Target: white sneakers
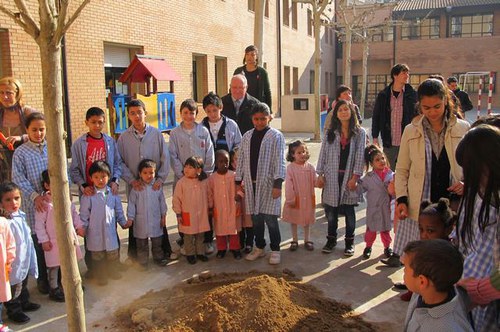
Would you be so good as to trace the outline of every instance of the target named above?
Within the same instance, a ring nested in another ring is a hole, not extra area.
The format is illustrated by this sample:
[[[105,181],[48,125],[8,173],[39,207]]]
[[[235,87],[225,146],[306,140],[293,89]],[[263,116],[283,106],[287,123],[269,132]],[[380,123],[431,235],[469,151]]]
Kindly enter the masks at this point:
[[[281,258],[280,251],[272,251],[270,255],[269,262],[269,264],[274,265],[280,264],[281,260]]]
[[[205,243],[205,253],[206,255],[210,255],[210,254],[214,253],[215,249],[212,242],[208,242],[210,243]]]
[[[264,257],[266,254],[264,249],[260,249],[256,247],[254,247],[252,251],[245,257],[246,260],[253,261],[260,257]]]
[[[260,249],[256,247],[254,247],[252,251],[244,258],[249,261],[253,261],[257,259],[257,258],[264,257],[266,254],[265,249]],[[281,260],[281,258],[280,251],[271,251],[271,253],[269,259],[269,264],[274,265],[280,264]]]

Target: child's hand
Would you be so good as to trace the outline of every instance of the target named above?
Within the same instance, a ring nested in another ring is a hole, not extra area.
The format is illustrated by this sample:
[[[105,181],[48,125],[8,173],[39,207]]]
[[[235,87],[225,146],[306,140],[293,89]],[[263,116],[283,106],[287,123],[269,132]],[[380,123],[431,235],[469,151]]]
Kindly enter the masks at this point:
[[[325,179],[324,175],[320,175],[319,177],[318,175],[316,186],[319,188],[323,188],[325,184]]]
[[[127,223],[121,228],[126,229],[127,229],[131,227],[133,224],[133,220],[129,220],[131,219],[127,220]]]
[[[351,191],[355,191],[357,187],[357,179],[353,177],[347,182],[347,188]]]
[[[80,228],[76,229],[77,236],[78,235],[82,237],[85,237],[86,233],[86,232],[85,228]]]
[[[397,217],[400,219],[398,220],[403,220],[407,218],[408,216],[408,208],[407,204],[403,203],[398,203],[400,204],[397,204],[395,212]]]
[[[288,207],[293,208],[297,207],[296,206],[295,202],[291,202],[293,203],[285,203]]]
[[[159,190],[162,186],[163,185],[163,181],[161,179],[157,179],[154,183],[152,187],[155,191]]]
[[[161,223],[161,227],[165,227],[166,225],[166,216],[162,216],[161,218],[160,225]]]
[[[41,195],[40,195],[36,197],[34,201],[36,211],[41,212],[45,212],[47,209],[45,197]]]
[[[114,182],[113,181],[110,185],[111,191],[113,195],[118,195],[119,187],[118,183]]]
[[[42,245],[42,247],[44,251],[48,251],[52,250],[53,247],[51,242],[49,241],[45,242],[43,242]]]
[[[86,196],[93,196],[95,194],[95,190],[93,186],[88,186],[83,189],[83,194]]]
[[[282,190],[277,188],[273,188],[272,191],[272,198],[275,199],[279,198],[281,196]]]
[[[142,181],[138,180],[134,180],[129,184],[131,184],[134,190],[138,191],[142,191],[144,189],[144,185],[143,185]]]
[[[395,190],[395,184],[394,179],[390,181],[387,188],[389,195],[393,197],[396,195]]]

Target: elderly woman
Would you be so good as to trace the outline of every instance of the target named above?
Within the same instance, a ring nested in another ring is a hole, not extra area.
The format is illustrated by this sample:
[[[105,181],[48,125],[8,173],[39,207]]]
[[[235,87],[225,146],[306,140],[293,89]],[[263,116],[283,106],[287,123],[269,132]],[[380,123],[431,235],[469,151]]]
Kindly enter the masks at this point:
[[[27,141],[26,128],[24,123],[27,116],[36,110],[24,105],[23,98],[23,90],[20,82],[16,79],[12,77],[5,77],[0,80],[0,131],[2,135],[0,135],[0,161],[1,165],[0,172],[0,182],[8,181],[11,177],[12,156],[15,148]]]
[[[455,158],[455,151],[459,143],[469,128],[469,124],[465,121],[458,118],[454,111],[454,106],[448,90],[443,83],[435,79],[427,79],[418,87],[418,107],[422,115],[416,118],[405,128],[402,136],[396,171],[395,181],[397,204],[395,214],[400,219],[396,231],[394,249],[394,255],[388,259],[381,262],[390,266],[400,266],[399,257],[408,242],[420,239],[418,221],[419,208],[421,201],[426,200],[436,202],[442,197],[454,200],[463,194],[462,171]]]

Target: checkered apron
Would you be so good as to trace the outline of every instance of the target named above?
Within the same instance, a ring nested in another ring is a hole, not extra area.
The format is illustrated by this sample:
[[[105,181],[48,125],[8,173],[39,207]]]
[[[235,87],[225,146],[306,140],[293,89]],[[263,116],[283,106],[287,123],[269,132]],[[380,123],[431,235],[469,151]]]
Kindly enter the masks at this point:
[[[395,237],[393,250],[397,255],[401,256],[405,247],[408,243],[412,241],[419,240],[420,236],[418,224],[418,220],[414,220],[407,218],[398,222],[396,234]],[[432,165],[432,147],[429,139],[425,133],[424,129],[425,149],[425,169],[426,171],[424,181],[424,185],[422,195],[422,200],[430,200],[430,185]]]

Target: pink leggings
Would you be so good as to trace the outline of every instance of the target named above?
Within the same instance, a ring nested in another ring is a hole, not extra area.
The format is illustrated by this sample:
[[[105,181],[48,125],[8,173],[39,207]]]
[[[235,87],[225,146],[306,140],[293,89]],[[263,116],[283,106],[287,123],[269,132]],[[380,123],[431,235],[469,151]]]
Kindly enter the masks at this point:
[[[374,242],[376,238],[377,232],[371,231],[367,226],[364,239],[366,243],[366,247],[372,247]],[[388,248],[390,245],[392,241],[390,234],[390,231],[381,231],[380,234],[382,242],[384,246],[384,248]]]

